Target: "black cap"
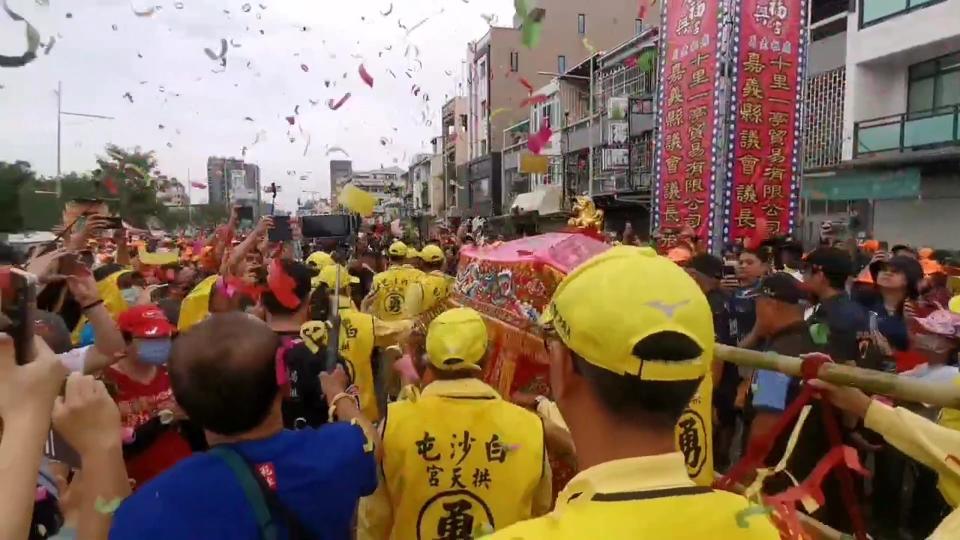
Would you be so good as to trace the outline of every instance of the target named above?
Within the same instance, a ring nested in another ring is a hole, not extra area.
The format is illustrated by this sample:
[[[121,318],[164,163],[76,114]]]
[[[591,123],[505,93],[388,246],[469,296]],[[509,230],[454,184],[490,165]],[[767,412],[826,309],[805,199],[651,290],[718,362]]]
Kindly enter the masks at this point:
[[[903,255],[899,255],[886,260],[880,260],[872,262],[869,267],[870,272],[875,284],[876,282],[878,273],[885,268],[890,268],[905,275],[907,282],[907,287],[912,296],[915,296],[919,282],[924,278],[924,273],[921,265],[915,258]]]
[[[853,273],[851,257],[848,252],[838,248],[830,248],[826,247],[816,249],[805,257],[805,262],[817,270],[827,274],[839,276],[849,276]]]
[[[762,279],[759,285],[755,291],[754,296],[770,298],[782,302],[790,304],[797,304],[806,297],[801,282],[791,275],[784,272],[777,272]]]
[[[688,262],[687,267],[711,278],[719,279],[723,279],[724,262],[719,258],[710,254],[704,253],[700,253],[695,256]]]

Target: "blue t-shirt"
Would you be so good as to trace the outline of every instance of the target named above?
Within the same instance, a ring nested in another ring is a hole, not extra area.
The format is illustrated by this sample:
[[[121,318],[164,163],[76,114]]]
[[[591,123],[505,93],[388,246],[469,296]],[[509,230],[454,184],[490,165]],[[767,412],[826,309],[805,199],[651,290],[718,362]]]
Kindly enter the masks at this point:
[[[352,537],[351,524],[359,498],[372,494],[377,485],[377,466],[373,450],[365,450],[366,437],[360,427],[339,422],[319,428],[283,432],[269,439],[230,445],[256,467],[269,485],[275,488],[280,500],[316,538],[345,540]],[[183,540],[190,539],[259,540],[260,534],[252,509],[234,473],[220,457],[199,452],[182,461],[158,477],[145,484],[122,503],[115,514],[110,535],[110,540]],[[281,539],[287,537],[286,531],[281,529]]]

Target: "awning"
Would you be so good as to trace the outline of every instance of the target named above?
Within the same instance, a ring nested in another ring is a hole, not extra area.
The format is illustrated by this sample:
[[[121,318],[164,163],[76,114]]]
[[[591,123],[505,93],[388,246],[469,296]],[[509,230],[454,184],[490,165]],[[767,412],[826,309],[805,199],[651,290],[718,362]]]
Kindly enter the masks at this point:
[[[804,179],[801,192],[803,198],[813,200],[872,200],[917,198],[920,193],[921,172],[919,168],[912,167],[903,169],[844,171],[833,176]]]
[[[535,191],[523,193],[518,195],[511,206],[511,210],[516,210],[520,213],[538,212],[541,215],[547,215],[557,213],[561,211],[562,191],[560,187],[554,186],[546,186]]]

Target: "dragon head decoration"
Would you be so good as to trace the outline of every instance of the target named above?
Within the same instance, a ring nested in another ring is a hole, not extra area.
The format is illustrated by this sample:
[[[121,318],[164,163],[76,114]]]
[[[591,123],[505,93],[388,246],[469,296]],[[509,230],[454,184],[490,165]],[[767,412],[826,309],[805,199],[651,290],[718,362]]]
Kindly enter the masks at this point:
[[[573,215],[568,221],[568,225],[580,229],[593,229],[597,231],[602,231],[604,214],[602,210],[597,209],[592,199],[586,196],[576,196],[572,210]]]

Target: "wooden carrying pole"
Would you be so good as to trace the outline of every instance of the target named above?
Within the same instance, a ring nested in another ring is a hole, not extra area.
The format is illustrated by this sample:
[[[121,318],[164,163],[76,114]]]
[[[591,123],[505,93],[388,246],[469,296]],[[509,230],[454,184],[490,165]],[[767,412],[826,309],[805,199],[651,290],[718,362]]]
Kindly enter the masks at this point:
[[[949,383],[935,383],[908,377],[834,363],[825,363],[819,369],[818,378],[835,385],[852,386],[870,394],[879,394],[903,401],[929,404],[956,409],[960,409],[960,386]],[[795,357],[785,356],[770,352],[760,352],[717,344],[715,348],[715,359],[732,363],[739,366],[780,372],[795,377],[801,376],[802,359]]]

